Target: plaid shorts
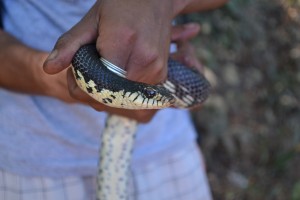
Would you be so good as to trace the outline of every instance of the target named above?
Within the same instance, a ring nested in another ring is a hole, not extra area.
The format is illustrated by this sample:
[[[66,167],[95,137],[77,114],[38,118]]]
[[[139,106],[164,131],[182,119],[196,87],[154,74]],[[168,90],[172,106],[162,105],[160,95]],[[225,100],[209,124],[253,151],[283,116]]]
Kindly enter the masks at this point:
[[[205,169],[200,151],[197,146],[193,144],[181,150],[166,158],[159,160],[143,162],[139,162],[134,163],[132,174],[131,185],[130,200],[208,200],[212,199],[206,176]],[[95,195],[96,181],[94,176],[53,178],[45,177],[29,177],[17,175],[0,169],[0,199],[3,200],[96,200]]]

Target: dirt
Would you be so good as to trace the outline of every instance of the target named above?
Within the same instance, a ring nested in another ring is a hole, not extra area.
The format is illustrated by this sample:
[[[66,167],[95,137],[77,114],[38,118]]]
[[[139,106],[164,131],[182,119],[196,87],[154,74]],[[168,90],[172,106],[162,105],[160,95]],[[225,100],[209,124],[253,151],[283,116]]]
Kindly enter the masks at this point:
[[[239,199],[273,200],[300,200],[300,72],[300,0],[233,0],[221,9],[204,13],[191,14],[185,17],[185,21],[195,21],[200,23],[202,27],[202,33],[193,41],[197,49],[197,54],[206,67],[206,75],[214,88],[208,100],[201,110],[193,111],[193,117],[200,137],[199,141],[206,159],[209,180],[212,188],[214,199],[227,200]]]

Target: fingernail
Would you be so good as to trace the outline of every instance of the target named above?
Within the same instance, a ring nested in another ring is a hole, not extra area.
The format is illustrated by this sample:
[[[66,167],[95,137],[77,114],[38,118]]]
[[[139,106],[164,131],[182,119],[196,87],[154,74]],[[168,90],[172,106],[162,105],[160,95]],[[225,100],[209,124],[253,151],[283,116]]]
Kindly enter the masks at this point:
[[[52,60],[56,58],[58,54],[58,52],[56,49],[52,51],[46,60],[47,61]]]

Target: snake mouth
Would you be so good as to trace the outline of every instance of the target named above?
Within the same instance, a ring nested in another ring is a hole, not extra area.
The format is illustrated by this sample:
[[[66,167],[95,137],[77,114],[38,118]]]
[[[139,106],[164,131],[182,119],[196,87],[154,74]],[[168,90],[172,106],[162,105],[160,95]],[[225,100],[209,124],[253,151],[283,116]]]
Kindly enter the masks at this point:
[[[128,90],[123,89],[116,87],[106,89],[102,87],[98,87],[95,81],[91,80],[87,81],[79,70],[76,70],[73,68],[75,78],[78,86],[90,96],[97,101],[108,106],[117,108],[132,109],[160,109],[170,107],[175,104],[175,99],[171,93],[161,86],[152,86],[140,83],[139,84],[133,83],[132,87]]]
[[[142,89],[137,90],[133,92],[134,91],[120,92],[122,93],[122,97],[119,102],[114,102],[113,107],[117,106],[121,108],[132,109],[160,109],[168,107],[170,107],[175,104],[175,99],[172,94],[169,93],[165,88],[157,86],[147,86]]]

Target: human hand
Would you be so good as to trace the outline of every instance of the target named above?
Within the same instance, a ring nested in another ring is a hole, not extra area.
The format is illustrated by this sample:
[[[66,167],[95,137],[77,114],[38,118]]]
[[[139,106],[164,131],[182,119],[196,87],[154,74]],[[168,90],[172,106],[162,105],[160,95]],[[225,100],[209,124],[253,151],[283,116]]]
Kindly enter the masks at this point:
[[[127,78],[136,81],[154,84],[161,83],[166,77],[167,69],[166,65],[169,54],[169,44],[171,40],[171,22],[177,10],[173,4],[175,0],[168,0],[164,1],[156,0],[151,1],[143,0],[130,0],[126,1],[108,0],[97,1],[87,14],[83,17],[81,21],[59,39],[56,44],[53,51],[44,64],[44,70],[48,73],[55,74],[68,67],[76,51],[83,45],[89,43],[96,42],[97,49],[101,56],[112,63],[127,70]],[[68,77],[70,94],[76,99],[93,107],[97,110],[110,112],[125,115],[140,121],[150,120],[156,111],[126,111],[117,109],[109,108],[100,104],[76,89],[78,87],[74,84],[70,71]]]
[[[187,34],[188,33],[182,32],[180,29],[183,27],[175,27],[172,33],[172,41],[176,41],[177,47],[178,48],[176,52],[172,54],[171,53],[171,58],[180,62],[186,66],[191,68],[199,73],[203,73],[203,67],[199,60],[197,58],[194,46],[189,42],[189,39],[191,39],[199,32],[195,32],[194,36],[192,32]],[[202,104],[196,104],[198,105],[188,108],[191,110],[200,109],[202,106]],[[188,24],[185,26],[199,26],[196,24]]]
[[[75,80],[71,69],[68,70],[68,75],[69,89],[71,96],[80,101],[90,105],[95,109],[99,111],[103,111],[104,110],[108,112],[124,116],[138,120],[140,122],[146,122],[150,120],[156,112],[156,110],[130,110],[130,111],[122,109],[108,107],[100,103],[93,99],[80,89],[77,85]],[[183,62],[184,64],[200,68],[201,66],[197,60],[194,53],[192,46],[186,41],[195,36],[199,31],[199,25],[195,24],[189,24],[191,25],[177,26],[172,28],[172,39],[174,42],[178,42],[178,52],[172,55],[173,58]],[[191,53],[191,55],[188,54]]]
[[[82,20],[60,38],[57,42],[52,53],[44,65],[44,69],[47,73],[54,74],[68,67],[76,51],[84,44],[96,42],[97,49],[102,57],[114,64],[121,67],[127,71],[128,79],[153,84],[161,82],[166,78],[166,66],[168,55],[170,39],[171,21],[174,16],[173,11],[173,0],[168,0],[164,1],[156,0],[151,1],[145,0],[129,0],[125,1],[109,0],[98,0]]]
[[[192,23],[186,23],[188,24],[173,27],[171,38],[173,42],[175,42],[177,46],[177,51],[174,53],[170,55],[172,59],[176,60],[182,63],[186,66],[192,68],[196,70],[200,73],[203,73],[203,67],[199,60],[197,58],[194,46],[188,41],[193,38],[198,34],[200,30],[200,26],[198,24]]]
[[[27,52],[31,52],[30,66],[33,71],[28,71],[28,77],[30,73],[34,77],[30,80],[35,80],[29,82],[33,83],[33,84],[31,88],[35,87],[39,88],[37,93],[39,93],[46,96],[50,96],[58,99],[67,103],[79,103],[79,101],[75,99],[69,94],[68,89],[67,74],[67,70],[64,70],[56,74],[52,75],[45,73],[42,67],[45,60],[48,56],[49,54],[45,52],[37,50],[33,50],[28,48]]]

